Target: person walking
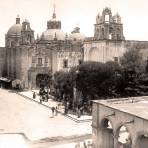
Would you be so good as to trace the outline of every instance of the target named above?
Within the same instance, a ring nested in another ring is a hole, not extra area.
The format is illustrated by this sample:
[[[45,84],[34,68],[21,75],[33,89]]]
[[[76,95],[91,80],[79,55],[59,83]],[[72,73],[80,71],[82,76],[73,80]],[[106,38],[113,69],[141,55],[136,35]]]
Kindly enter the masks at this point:
[[[85,141],[83,143],[83,147],[86,148],[87,148],[87,145]]]
[[[58,114],[58,107],[56,105],[55,112],[56,117]]]
[[[33,93],[33,99],[37,98],[36,97],[36,93],[34,91]]]
[[[78,142],[75,146],[75,148],[80,148],[80,143]]]
[[[52,112],[52,117],[54,117],[55,107],[53,107],[51,108]]]

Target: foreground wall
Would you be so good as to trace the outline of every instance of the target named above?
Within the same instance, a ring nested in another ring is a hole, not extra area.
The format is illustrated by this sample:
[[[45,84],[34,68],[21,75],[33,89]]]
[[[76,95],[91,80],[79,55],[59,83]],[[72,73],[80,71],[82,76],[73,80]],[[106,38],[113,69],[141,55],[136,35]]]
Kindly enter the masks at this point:
[[[132,148],[140,148],[139,145],[141,145],[142,143],[143,147],[142,148],[146,148],[148,142],[144,139],[140,139],[140,136],[147,134],[148,134],[148,121],[139,117],[133,115],[126,112],[123,112],[119,110],[105,105],[101,103],[95,102],[93,102],[93,111],[92,116],[93,114],[92,124],[93,142],[93,148],[119,148],[118,138],[119,136],[119,130],[121,126],[125,126],[128,130],[131,136],[132,144]],[[104,128],[103,123],[103,122],[105,119],[109,120],[111,124],[113,129],[108,131]]]

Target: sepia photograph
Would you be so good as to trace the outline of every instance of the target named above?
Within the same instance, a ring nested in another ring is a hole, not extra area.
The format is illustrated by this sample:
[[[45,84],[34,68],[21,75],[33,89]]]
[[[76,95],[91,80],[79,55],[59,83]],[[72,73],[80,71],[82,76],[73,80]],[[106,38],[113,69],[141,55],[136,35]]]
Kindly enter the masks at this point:
[[[145,0],[55,0],[0,0],[0,118],[0,148],[148,148],[148,28],[148,2]]]

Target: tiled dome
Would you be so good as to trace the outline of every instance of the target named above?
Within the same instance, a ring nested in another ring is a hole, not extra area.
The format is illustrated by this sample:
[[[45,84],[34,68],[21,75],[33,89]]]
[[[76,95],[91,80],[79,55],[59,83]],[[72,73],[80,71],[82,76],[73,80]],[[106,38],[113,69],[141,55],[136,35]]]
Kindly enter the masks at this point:
[[[20,18],[18,15],[16,19],[16,24],[15,24],[12,26],[10,28],[7,33],[8,36],[20,36],[21,35],[22,25],[20,23]]]
[[[69,40],[84,40],[85,39],[85,35],[81,33],[80,34],[80,29],[81,28],[78,27],[74,28],[74,29],[69,36]]]
[[[72,40],[84,40],[85,39],[85,35],[81,33],[73,33],[69,35],[69,39]]]
[[[12,35],[16,36],[20,36],[21,35],[22,25],[20,24],[16,24],[11,27],[10,28],[7,33],[8,36],[14,36]]]
[[[44,31],[41,36],[41,39],[44,40],[50,40],[48,41],[53,40],[56,38],[58,40],[65,40],[65,34],[62,30],[58,29],[49,29],[45,31]]]

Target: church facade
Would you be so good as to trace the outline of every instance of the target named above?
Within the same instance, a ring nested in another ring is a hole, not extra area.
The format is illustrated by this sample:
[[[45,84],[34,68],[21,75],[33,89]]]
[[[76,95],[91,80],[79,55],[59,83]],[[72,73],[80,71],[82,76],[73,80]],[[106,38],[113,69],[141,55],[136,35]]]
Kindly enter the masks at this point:
[[[31,28],[30,22],[26,20],[21,23],[19,15],[16,19],[16,22],[8,31],[5,37],[5,48],[0,48],[1,55],[0,60],[0,65],[1,76],[6,77],[12,80],[18,79],[22,81],[26,88],[36,88],[47,83],[49,86],[53,78],[53,74],[57,71],[63,70],[64,71],[69,71],[70,68],[76,66],[80,64],[84,61],[96,61],[101,62],[114,61],[119,62],[120,57],[129,49],[137,45],[141,45],[137,48],[141,49],[141,48],[145,50],[148,46],[148,42],[126,41],[123,34],[123,26],[121,22],[121,17],[117,14],[114,16],[109,8],[105,8],[102,13],[97,15],[96,19],[96,23],[94,26],[94,36],[89,38],[80,33],[80,28],[76,27],[69,35],[62,31],[62,26],[61,21],[57,19],[56,14],[54,9],[52,18],[47,22],[47,29],[43,32],[41,36],[35,39],[34,32]]]
[[[43,32],[41,36],[36,39],[34,37],[34,32],[31,28],[30,24],[26,19],[21,25],[19,16],[16,18],[16,22],[8,31],[6,35],[6,44],[5,51],[6,49],[5,68],[4,66],[5,73],[5,77],[6,77],[12,80],[18,79],[22,81],[26,88],[36,88],[42,85],[46,84],[50,84],[53,74],[57,71],[63,70],[68,71],[72,67],[76,66],[82,63],[83,59],[83,41],[85,37],[84,35],[80,33],[80,28],[76,27],[69,36],[61,30],[61,21],[56,19],[56,15],[54,10],[54,12],[51,20],[47,21],[47,29]]]

